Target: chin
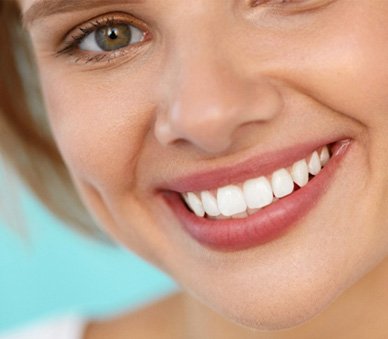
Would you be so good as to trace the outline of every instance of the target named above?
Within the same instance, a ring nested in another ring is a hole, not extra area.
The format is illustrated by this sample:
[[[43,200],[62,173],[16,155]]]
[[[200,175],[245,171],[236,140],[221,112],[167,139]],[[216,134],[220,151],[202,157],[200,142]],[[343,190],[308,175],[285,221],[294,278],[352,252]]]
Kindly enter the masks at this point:
[[[213,310],[225,318],[235,323],[248,329],[260,331],[277,331],[290,329],[299,326],[308,322],[320,314],[341,294],[342,290],[333,288],[329,290],[323,291],[307,291],[296,293],[279,293],[279,297],[272,298],[268,295],[259,296],[255,300],[253,296],[246,295],[245,298],[241,298],[241,294],[236,294],[236,299],[240,297],[238,300],[231,301],[229,297],[230,304],[224,303],[213,308]],[[210,305],[211,308],[215,305]]]
[[[207,286],[217,286],[217,288],[208,288],[202,291],[196,286],[194,296],[220,316],[234,323],[251,330],[264,331],[283,331],[321,320],[333,312],[345,316],[349,309],[342,309],[343,301],[352,296],[352,292],[363,286],[363,279],[381,263],[382,258],[377,256],[369,260],[331,266],[322,262],[321,265],[301,261],[293,271],[279,270],[275,269],[272,276],[268,275],[267,279],[263,278],[263,271],[258,274],[253,273],[250,277],[246,274],[229,274],[222,277],[218,274],[210,280],[205,281]],[[328,262],[332,262],[335,258],[328,258]],[[336,318],[341,322],[342,316]],[[305,269],[301,269],[304,265]],[[218,285],[214,284],[218,281]]]
[[[342,300],[349,300],[354,292],[363,287],[364,278],[368,276],[369,272],[374,272],[384,258],[375,258],[367,262],[359,263],[353,266],[353,272],[342,270],[335,271],[328,269],[325,273],[325,267],[321,267],[321,274],[313,273],[304,275],[302,271],[299,276],[291,276],[289,281],[282,279],[277,280],[269,279],[265,282],[261,282],[254,279],[249,283],[233,292],[233,285],[229,286],[231,292],[225,293],[221,291],[214,292],[212,296],[207,295],[202,299],[207,306],[223,317],[238,325],[245,327],[249,330],[258,331],[286,331],[304,325],[309,325],[320,321],[334,312],[341,315],[336,317],[340,323],[350,309],[341,307],[346,304]],[[219,288],[227,288],[227,283]]]
[[[326,300],[319,300],[319,302],[311,302],[299,303],[286,300],[281,303],[272,304],[266,307],[261,307],[245,305],[239,310],[233,310],[232,312],[224,313],[222,315],[236,324],[246,327],[252,330],[263,331],[277,331],[290,329],[306,323],[326,309],[330,303],[334,298]]]

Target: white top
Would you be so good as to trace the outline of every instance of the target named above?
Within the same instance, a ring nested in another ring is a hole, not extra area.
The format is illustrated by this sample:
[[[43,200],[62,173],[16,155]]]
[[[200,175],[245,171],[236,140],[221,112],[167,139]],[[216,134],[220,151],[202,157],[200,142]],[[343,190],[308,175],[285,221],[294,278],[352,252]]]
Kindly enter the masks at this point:
[[[82,339],[87,322],[86,320],[76,316],[67,316],[64,317],[47,320],[44,322],[39,322],[29,326],[9,332],[2,334],[0,332],[0,339]]]

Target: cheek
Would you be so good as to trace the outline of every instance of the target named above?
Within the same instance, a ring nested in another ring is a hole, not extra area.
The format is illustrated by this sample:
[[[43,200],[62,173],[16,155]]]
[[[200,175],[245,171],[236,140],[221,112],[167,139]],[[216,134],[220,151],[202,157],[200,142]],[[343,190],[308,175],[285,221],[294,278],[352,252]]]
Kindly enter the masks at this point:
[[[320,69],[312,74],[316,83],[320,82],[317,92],[319,91],[318,97],[328,104],[335,110],[354,119],[359,121],[366,126],[370,128],[378,128],[382,127],[387,128],[387,123],[386,114],[388,107],[388,68],[384,64],[384,60],[388,60],[388,43],[383,44],[372,36],[360,31],[355,40],[352,34],[338,37],[332,41],[332,52],[328,51],[324,51],[325,60],[320,60]],[[386,37],[388,38],[388,29]],[[374,39],[373,43],[369,42]],[[335,47],[342,46],[342,48]]]
[[[386,210],[388,194],[388,155],[386,151],[388,147],[388,68],[387,64],[388,56],[388,25],[385,24],[388,11],[388,1],[381,10],[377,8],[364,8],[369,5],[348,8],[346,16],[341,15],[341,20],[329,20],[324,27],[319,27],[310,35],[308,40],[299,39],[299,43],[294,46],[288,51],[290,71],[286,76],[288,81],[302,92],[333,111],[332,120],[342,117],[344,121],[358,125],[363,133],[357,136],[358,142],[363,145],[366,162],[368,166],[369,185],[376,197],[385,197],[384,202],[385,206],[382,211]],[[371,7],[377,3],[370,2]],[[339,128],[344,127],[339,123]]]
[[[59,148],[71,172],[77,177],[105,190],[124,189],[132,184],[136,167],[136,159],[145,141],[153,114],[154,106],[149,100],[149,95],[143,90],[144,82],[140,84],[135,81],[121,80],[104,80],[99,81],[98,77],[87,76],[83,74],[73,77],[64,76],[60,82],[55,82],[52,76],[53,72],[42,73],[43,90],[49,115],[50,123]]]
[[[386,14],[388,10],[388,3],[378,5],[374,2],[349,7],[346,2],[338,2],[339,11],[346,14],[328,16],[323,24],[314,24],[302,31],[300,36],[290,36],[292,44],[283,41],[282,46],[286,46],[282,53],[289,66],[285,77],[300,90],[337,112],[354,119],[371,128],[387,128],[388,124],[387,114],[388,110],[388,25],[386,25]]]
[[[359,121],[369,128],[378,130],[383,129],[387,132],[388,124],[387,114],[388,110],[388,67],[386,66],[388,58],[388,26],[376,20],[376,24],[365,18],[365,22],[359,25],[343,22],[342,27],[350,26],[352,30],[342,30],[343,34],[338,34],[341,30],[332,31],[328,30],[327,34],[330,42],[322,52],[318,64],[318,71],[310,73],[315,77],[315,83],[320,81],[319,92],[322,99],[331,98],[328,102],[335,110]]]

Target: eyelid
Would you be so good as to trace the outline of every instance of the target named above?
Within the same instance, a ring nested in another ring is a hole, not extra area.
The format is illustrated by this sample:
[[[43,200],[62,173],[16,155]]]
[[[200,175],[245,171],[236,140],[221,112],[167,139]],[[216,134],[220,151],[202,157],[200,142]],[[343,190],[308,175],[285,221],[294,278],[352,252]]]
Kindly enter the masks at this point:
[[[251,6],[257,8],[262,7],[266,7],[276,11],[277,14],[289,14],[305,12],[313,11],[327,6],[336,1],[337,0],[276,0],[251,0]]]

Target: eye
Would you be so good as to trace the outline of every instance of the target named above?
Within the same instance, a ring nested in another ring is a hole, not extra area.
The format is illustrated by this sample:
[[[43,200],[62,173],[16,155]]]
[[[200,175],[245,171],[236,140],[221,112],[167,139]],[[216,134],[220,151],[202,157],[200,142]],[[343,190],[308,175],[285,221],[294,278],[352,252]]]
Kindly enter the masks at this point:
[[[129,24],[118,23],[116,24],[114,23],[96,28],[88,34],[80,41],[78,46],[80,50],[89,51],[100,52],[104,51],[107,52],[117,50],[142,41],[144,38],[144,32],[134,26]]]
[[[110,64],[114,61],[126,57],[128,61],[140,54],[148,42],[152,40],[152,35],[148,25],[143,21],[127,13],[115,12],[117,13],[110,13],[92,19],[87,22],[72,29],[65,35],[64,40],[56,54],[57,56],[69,58],[72,63],[78,64],[82,63],[89,64]]]
[[[291,4],[296,4],[305,2],[309,1],[303,0],[252,0],[251,2],[251,6],[254,7],[260,6],[261,5],[270,4],[274,5],[281,4],[286,4],[284,5]]]
[[[291,12],[304,12],[311,11],[315,9],[323,8],[327,6],[336,1],[337,0],[251,0],[250,4],[252,8],[253,7],[265,7],[270,8],[270,7],[274,8],[278,10],[281,9],[288,10]]]

